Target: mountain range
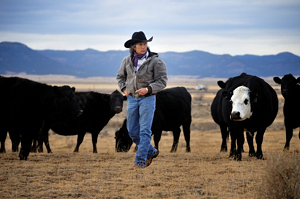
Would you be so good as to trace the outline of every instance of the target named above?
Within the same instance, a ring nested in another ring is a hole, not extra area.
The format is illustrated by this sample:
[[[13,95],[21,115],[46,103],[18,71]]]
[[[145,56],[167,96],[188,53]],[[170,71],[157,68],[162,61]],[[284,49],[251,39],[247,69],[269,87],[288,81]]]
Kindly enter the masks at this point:
[[[15,42],[0,42],[0,74],[11,74],[24,72],[28,74],[44,75],[47,74],[57,74],[72,75],[78,77],[82,77],[105,76],[114,77],[119,68],[123,58],[129,54],[128,50],[120,51],[108,51],[104,52],[91,49],[70,51],[56,50],[34,50],[21,43]],[[188,52],[171,52],[159,53],[159,57],[167,64],[168,75],[181,75],[205,77],[221,77],[226,78],[236,76],[243,72],[253,75],[264,77],[275,76],[281,76],[290,73],[296,76],[300,76],[300,57],[289,52],[284,52],[274,55],[266,55],[262,56],[252,55],[244,55],[232,56],[227,54],[221,55],[217,55],[202,51],[192,51]]]

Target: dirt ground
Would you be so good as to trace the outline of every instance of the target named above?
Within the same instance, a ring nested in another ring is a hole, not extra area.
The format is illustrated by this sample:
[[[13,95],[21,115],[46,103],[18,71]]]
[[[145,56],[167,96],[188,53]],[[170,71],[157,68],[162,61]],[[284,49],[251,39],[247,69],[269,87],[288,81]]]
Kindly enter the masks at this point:
[[[78,153],[73,153],[76,142],[76,136],[61,136],[50,132],[50,143],[53,153],[30,153],[27,161],[20,161],[17,153],[11,152],[11,144],[8,138],[6,142],[7,153],[0,154],[0,198],[257,198],[259,188],[262,184],[266,171],[273,160],[283,156],[300,156],[300,141],[298,137],[299,129],[294,130],[294,134],[289,152],[283,152],[285,141],[285,135],[282,110],[283,100],[280,93],[278,93],[280,104],[278,116],[274,122],[266,131],[262,148],[264,155],[264,161],[248,156],[248,147],[246,141],[242,161],[238,162],[228,157],[229,152],[220,152],[221,140],[221,135],[218,127],[213,121],[210,114],[210,105],[218,87],[208,81],[208,91],[189,90],[193,97],[192,108],[193,121],[191,127],[191,153],[185,153],[185,141],[182,133],[180,139],[177,153],[170,153],[173,137],[171,132],[164,132],[159,144],[160,153],[148,168],[137,170],[132,170],[135,154],[132,149],[127,153],[117,153],[114,148],[115,144],[114,133],[121,126],[126,114],[125,111],[115,116],[101,132],[98,139],[98,154],[93,154],[90,134],[86,135]],[[176,79],[169,87],[180,85]],[[195,82],[183,85],[192,88]],[[231,144],[228,140],[228,149]]]

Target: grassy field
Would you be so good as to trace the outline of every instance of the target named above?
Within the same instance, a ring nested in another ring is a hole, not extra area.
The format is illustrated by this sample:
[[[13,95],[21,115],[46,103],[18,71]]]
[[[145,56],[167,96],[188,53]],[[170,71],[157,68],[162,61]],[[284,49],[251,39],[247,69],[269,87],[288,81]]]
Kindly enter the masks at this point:
[[[132,149],[127,153],[117,153],[114,148],[115,144],[114,133],[121,126],[126,114],[125,111],[115,116],[101,132],[98,139],[98,154],[92,154],[92,143],[90,134],[86,135],[78,153],[73,153],[77,136],[61,136],[50,132],[50,142],[53,153],[30,153],[27,161],[18,161],[18,153],[12,153],[10,140],[8,138],[6,144],[7,153],[0,155],[0,198],[265,198],[269,195],[268,188],[277,189],[281,184],[272,185],[268,183],[271,168],[277,168],[277,164],[291,168],[290,162],[296,160],[298,165],[295,176],[299,183],[300,175],[299,167],[300,159],[300,142],[298,138],[298,129],[294,131],[289,152],[283,152],[285,137],[282,108],[284,100],[279,92],[279,98],[280,104],[278,116],[272,125],[266,131],[262,148],[264,155],[264,160],[248,157],[248,147],[246,142],[241,163],[228,158],[229,152],[220,152],[221,140],[221,135],[218,127],[213,121],[210,114],[210,106],[213,98],[218,88],[216,84],[217,79],[201,79],[185,77],[174,77],[170,79],[168,87],[179,86],[187,87],[193,98],[192,104],[191,153],[186,153],[183,134],[181,134],[177,153],[170,153],[173,137],[171,132],[164,132],[159,144],[160,154],[147,169],[132,170],[135,154]],[[72,86],[76,86],[77,90],[94,90],[99,92],[110,93],[117,88],[114,78],[103,78],[88,80],[65,79],[70,83],[43,78],[47,83],[55,85],[68,84]],[[194,90],[197,84],[203,84],[207,86],[207,91]],[[271,85],[278,90],[277,86],[270,81]]]

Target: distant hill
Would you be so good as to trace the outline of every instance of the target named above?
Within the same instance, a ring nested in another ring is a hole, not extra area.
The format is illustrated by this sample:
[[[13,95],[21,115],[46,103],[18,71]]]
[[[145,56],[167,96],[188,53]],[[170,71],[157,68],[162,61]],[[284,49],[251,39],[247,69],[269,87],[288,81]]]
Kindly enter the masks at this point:
[[[34,50],[21,43],[5,42],[0,42],[0,74],[27,72],[27,74],[56,74],[73,75],[79,77],[106,76],[116,76],[116,73],[120,66],[122,59],[129,54],[128,50],[120,51],[111,51],[103,52],[90,49],[84,50],[69,51],[53,50]],[[238,56],[224,55],[217,55],[201,51],[192,51],[180,53],[172,52],[158,53],[167,65],[168,75],[190,75],[202,77],[222,77],[226,78],[238,75],[243,72],[253,75],[264,77],[271,76],[282,76],[288,73],[292,73],[296,76],[300,76],[300,57],[288,52],[280,53],[276,55],[267,55],[263,56],[247,55]]]

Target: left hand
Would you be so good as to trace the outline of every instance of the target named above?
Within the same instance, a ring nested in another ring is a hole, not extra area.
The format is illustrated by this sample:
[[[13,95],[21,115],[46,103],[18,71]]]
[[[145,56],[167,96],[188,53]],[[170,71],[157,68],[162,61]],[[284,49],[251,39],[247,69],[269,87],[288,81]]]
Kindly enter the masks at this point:
[[[147,89],[146,88],[142,88],[138,90],[137,89],[135,93],[139,93],[138,94],[143,96],[144,95],[148,93]]]

